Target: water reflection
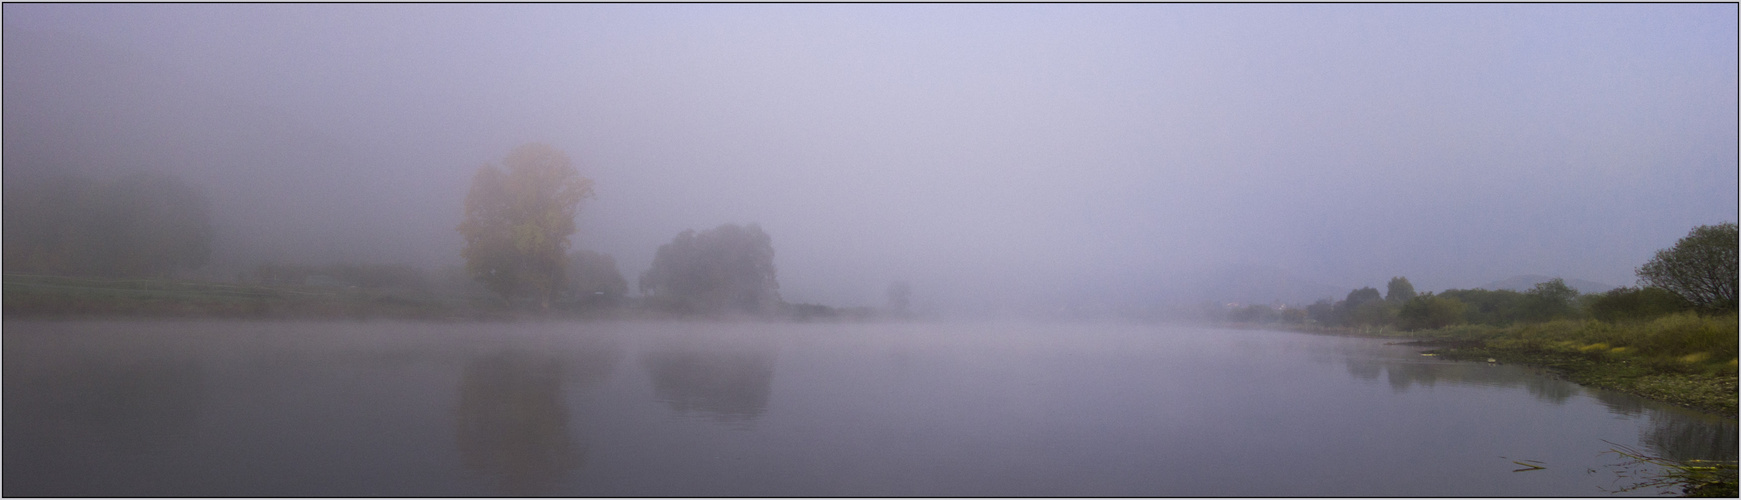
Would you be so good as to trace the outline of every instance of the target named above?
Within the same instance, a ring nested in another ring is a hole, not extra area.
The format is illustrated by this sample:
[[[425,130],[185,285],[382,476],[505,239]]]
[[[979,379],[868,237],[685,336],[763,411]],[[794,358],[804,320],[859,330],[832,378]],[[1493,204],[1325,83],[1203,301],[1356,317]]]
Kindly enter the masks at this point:
[[[1736,423],[1733,419],[1721,422],[1699,422],[1653,414],[1650,427],[1643,433],[1642,440],[1646,446],[1665,457],[1677,460],[1701,459],[1706,460],[1734,460],[1737,456],[1738,435]]]
[[[742,425],[748,425],[765,411],[769,400],[777,351],[774,343],[749,341],[732,344],[692,341],[655,348],[643,356],[642,361],[653,382],[655,397],[680,414],[699,414],[717,422]]]
[[[1577,386],[1547,377],[1535,376],[1523,376],[1515,370],[1479,363],[1409,363],[1351,356],[1346,357],[1347,371],[1352,377],[1365,380],[1376,380],[1382,374],[1394,393],[1405,393],[1413,386],[1431,387],[1440,382],[1493,387],[1521,387],[1539,400],[1558,405],[1578,394],[1580,390]]]
[[[62,437],[80,439],[119,451],[136,453],[183,441],[195,428],[203,396],[202,373],[199,366],[190,360],[136,360],[77,364],[59,367],[52,382],[37,381],[32,395],[40,399],[34,402],[9,406],[8,417],[18,417],[22,414],[50,418],[57,424],[54,428],[65,433]]]
[[[184,453],[198,425],[201,407],[206,397],[201,367],[191,359],[142,358],[128,359],[118,356],[84,356],[74,355],[30,360],[8,358],[4,388],[5,426],[5,495],[76,495],[93,485],[88,474],[121,464],[155,461],[170,453]],[[39,487],[72,488],[64,491],[35,490]]]
[[[1383,364],[1373,360],[1360,360],[1351,356],[1347,358],[1346,368],[1349,374],[1357,379],[1366,380],[1375,380],[1383,374]]]
[[[1676,460],[1701,459],[1733,460],[1737,455],[1738,434],[1736,421],[1667,410],[1640,397],[1607,390],[1586,390],[1572,383],[1528,371],[1479,363],[1398,362],[1350,355],[1346,358],[1347,372],[1357,379],[1376,380],[1383,375],[1394,393],[1402,393],[1414,386],[1431,387],[1439,382],[1497,387],[1520,387],[1538,400],[1558,405],[1581,393],[1590,395],[1611,412],[1617,414],[1644,417],[1649,423],[1640,432],[1639,441],[1647,451]]]
[[[508,351],[471,358],[465,365],[460,382],[456,426],[458,448],[465,467],[493,477],[503,493],[514,497],[549,493],[561,478],[584,465],[589,450],[583,433],[570,428],[583,421],[572,417],[563,396],[564,382],[571,382],[579,389],[594,386],[609,376],[621,354],[611,346],[570,352],[566,359],[549,352]]]
[[[1595,398],[1614,414],[1642,416],[1649,420],[1648,427],[1641,431],[1640,441],[1648,451],[1667,458],[1678,460],[1733,460],[1737,455],[1739,438],[1736,420],[1711,417],[1702,418],[1682,412],[1651,407],[1642,398],[1611,391],[1592,391]]]

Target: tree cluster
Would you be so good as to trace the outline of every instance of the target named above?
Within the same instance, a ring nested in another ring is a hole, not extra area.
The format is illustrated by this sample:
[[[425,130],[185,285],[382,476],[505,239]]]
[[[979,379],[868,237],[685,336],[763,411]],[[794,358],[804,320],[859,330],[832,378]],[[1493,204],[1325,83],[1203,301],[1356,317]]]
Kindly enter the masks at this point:
[[[1557,278],[1537,284],[1528,291],[1455,289],[1417,295],[1406,278],[1396,277],[1389,282],[1387,294],[1380,300],[1377,290],[1369,287],[1353,290],[1341,301],[1322,300],[1305,308],[1304,314],[1266,313],[1253,306],[1228,314],[1231,320],[1250,322],[1314,323],[1326,327],[1428,329],[1463,324],[1502,326],[1511,324],[1587,318],[1610,322],[1645,321],[1670,314],[1693,310],[1717,315],[1736,312],[1737,262],[1737,225],[1731,223],[1696,227],[1671,248],[1659,251],[1653,259],[1637,270],[1643,288],[1620,287],[1600,294],[1581,294]]]
[[[1378,298],[1377,290],[1370,287],[1353,290],[1341,301],[1321,300],[1303,309],[1284,308],[1278,311],[1258,304],[1231,311],[1226,316],[1232,321],[1263,323],[1277,322],[1370,330],[1394,329],[1411,330],[1438,328],[1461,324],[1505,325],[1523,322],[1539,322],[1561,319],[1593,318],[1613,321],[1651,318],[1689,309],[1685,302],[1663,290],[1654,288],[1636,289],[1622,288],[1601,294],[1580,295],[1558,278],[1535,285],[1530,291],[1457,289],[1417,294],[1388,294],[1386,298]]]
[[[466,274],[506,299],[535,298],[547,309],[554,301],[562,306],[583,308],[616,304],[628,294],[628,285],[612,256],[587,250],[567,251],[580,201],[592,195],[592,181],[580,175],[565,154],[549,146],[535,143],[517,147],[504,159],[502,168],[486,164],[477,170],[465,202],[465,218],[456,229],[465,237]],[[779,296],[770,237],[757,225],[726,224],[707,231],[685,230],[657,250],[651,268],[640,276],[639,289],[645,302],[654,308],[681,313],[712,314],[730,312],[765,314],[780,312],[785,305]]]
[[[126,277],[166,276],[179,270],[199,268],[209,261],[213,234],[208,200],[200,189],[168,174],[143,172],[108,180],[94,180],[76,176],[52,178],[6,196],[4,211],[4,264],[9,272]]]
[[[745,226],[726,224],[707,231],[684,230],[673,241],[658,248],[651,268],[640,277],[639,290],[657,308],[688,313],[707,313],[736,312],[763,314],[775,312],[782,303],[778,290],[771,239],[756,223]]]
[[[1672,247],[1661,251],[1637,271],[1641,288],[1622,287],[1596,294],[1580,294],[1558,278],[1539,283],[1527,291],[1469,289],[1417,294],[1407,278],[1392,277],[1382,300],[1374,287],[1355,289],[1342,301],[1321,300],[1305,308],[1302,315],[1286,308],[1278,313],[1258,305],[1227,314],[1229,319],[1246,322],[1280,322],[1350,328],[1392,328],[1416,330],[1467,324],[1502,326],[1511,324],[1587,318],[1610,322],[1643,321],[1688,310],[1718,314],[1733,313],[1736,309],[1736,227],[1735,223],[1696,227]]]

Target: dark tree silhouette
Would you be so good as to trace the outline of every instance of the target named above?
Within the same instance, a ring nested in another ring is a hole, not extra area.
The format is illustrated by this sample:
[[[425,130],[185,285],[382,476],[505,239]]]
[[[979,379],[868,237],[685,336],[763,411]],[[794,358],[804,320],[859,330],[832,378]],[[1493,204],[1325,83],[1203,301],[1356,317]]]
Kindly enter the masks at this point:
[[[611,303],[624,297],[628,291],[628,286],[613,257],[607,254],[586,250],[576,250],[568,255],[568,271],[567,287],[580,304],[598,304]]]
[[[1737,262],[1738,232],[1736,223],[1697,226],[1671,248],[1658,251],[1654,258],[1636,271],[1642,284],[1661,288],[1677,294],[1696,306],[1707,311],[1732,312],[1737,309]]]
[[[1405,303],[1416,295],[1415,289],[1409,281],[1404,277],[1398,276],[1391,279],[1388,284],[1385,300],[1394,303]]]

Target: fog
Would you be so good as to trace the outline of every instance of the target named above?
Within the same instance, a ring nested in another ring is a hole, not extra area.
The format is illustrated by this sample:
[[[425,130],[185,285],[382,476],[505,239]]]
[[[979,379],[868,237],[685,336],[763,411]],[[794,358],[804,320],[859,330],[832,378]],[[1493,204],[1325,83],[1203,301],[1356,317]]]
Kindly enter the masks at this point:
[[[103,177],[141,169],[175,173],[211,195],[216,237],[206,275],[228,280],[264,261],[405,263],[433,270],[460,264],[462,203],[474,171],[524,142],[541,141],[566,152],[596,189],[581,210],[573,246],[612,254],[631,283],[650,265],[655,249],[683,230],[756,222],[772,237],[781,295],[788,302],[877,307],[892,281],[910,282],[915,307],[944,311],[1135,305],[1222,299],[1308,301],[1406,275],[1420,291],[1475,287],[1526,273],[1631,286],[1636,268],[1695,226],[1737,219],[1737,9],[1736,5],[73,5],[6,4],[4,8],[4,176],[7,198],[50,171]],[[1229,298],[1228,282],[1267,282],[1292,291]]]

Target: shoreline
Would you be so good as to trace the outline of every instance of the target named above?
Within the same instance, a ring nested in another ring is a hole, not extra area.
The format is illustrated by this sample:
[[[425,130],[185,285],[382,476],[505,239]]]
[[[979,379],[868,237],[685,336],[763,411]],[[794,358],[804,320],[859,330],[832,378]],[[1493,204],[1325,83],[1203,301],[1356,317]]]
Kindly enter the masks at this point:
[[[1736,372],[1719,373],[1701,372],[1675,363],[1616,355],[1606,350],[1507,345],[1487,339],[1447,337],[1425,339],[1409,335],[1389,335],[1381,338],[1414,339],[1396,344],[1423,347],[1422,353],[1462,362],[1482,362],[1490,359],[1500,363],[1523,365],[1540,369],[1552,376],[1584,386],[1621,392],[1711,415],[1729,418],[1737,418],[1738,380]]]
[[[1737,378],[1733,373],[1728,376],[1669,372],[1652,369],[1642,364],[1620,363],[1570,353],[1460,345],[1441,347],[1424,351],[1451,360],[1466,362],[1480,362],[1491,358],[1501,363],[1524,365],[1542,369],[1556,377],[1584,386],[1616,391],[1713,415],[1731,418],[1737,418]]]
[[[1673,360],[1645,359],[1627,355],[1627,348],[1610,348],[1601,344],[1578,345],[1571,342],[1521,342],[1509,335],[1510,330],[1529,326],[1462,326],[1420,331],[1370,330],[1298,325],[1256,325],[1228,324],[1228,328],[1266,328],[1322,335],[1399,340],[1390,344],[1422,347],[1421,352],[1460,362],[1483,362],[1489,359],[1541,369],[1551,376],[1584,386],[1616,391],[1720,417],[1737,418],[1737,399],[1741,394],[1735,360],[1730,361],[1726,373],[1699,372],[1695,363],[1678,363]]]
[[[4,284],[4,318],[26,320],[86,319],[127,320],[179,319],[286,320],[390,320],[456,322],[488,322],[534,320],[580,320],[697,319],[622,304],[612,307],[574,307],[532,311],[477,297],[416,291],[273,286],[156,279],[126,280],[7,275]],[[1489,360],[1542,368],[1559,377],[1581,385],[1618,391],[1732,419],[1737,416],[1737,361],[1709,358],[1703,354],[1642,356],[1629,346],[1611,347],[1589,332],[1595,330],[1608,337],[1634,335],[1651,324],[1603,325],[1590,322],[1559,322],[1501,327],[1463,326],[1408,332],[1385,329],[1356,329],[1273,324],[1222,324],[1218,327],[1277,329],[1311,334],[1409,340],[1400,343],[1430,348],[1422,351],[1461,361]],[[809,322],[867,321],[855,315],[775,314],[765,320]],[[1680,318],[1675,321],[1721,325],[1734,318]],[[1734,336],[1735,322],[1725,325]]]

